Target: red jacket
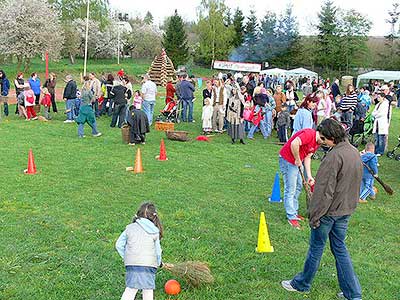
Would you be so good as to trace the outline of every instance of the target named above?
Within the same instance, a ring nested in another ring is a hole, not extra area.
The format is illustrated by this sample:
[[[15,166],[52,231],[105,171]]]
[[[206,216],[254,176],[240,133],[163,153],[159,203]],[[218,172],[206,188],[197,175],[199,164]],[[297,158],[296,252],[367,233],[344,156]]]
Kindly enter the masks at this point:
[[[174,85],[173,86],[172,82],[168,82],[166,86],[166,104],[167,104],[173,100],[174,99],[175,91],[176,91]]]
[[[42,97],[41,105],[46,106],[51,106],[51,95],[49,94],[45,94],[43,98]]]

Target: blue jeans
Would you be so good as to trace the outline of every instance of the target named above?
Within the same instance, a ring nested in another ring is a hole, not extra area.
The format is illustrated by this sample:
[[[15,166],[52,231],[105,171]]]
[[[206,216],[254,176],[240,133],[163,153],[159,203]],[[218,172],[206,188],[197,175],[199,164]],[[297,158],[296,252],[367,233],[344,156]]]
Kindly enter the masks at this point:
[[[381,134],[375,133],[375,154],[379,154],[383,155],[385,150],[386,144],[386,137],[388,136]]]
[[[152,124],[154,108],[155,104],[155,100],[151,100],[151,101],[146,100],[142,102],[142,107],[143,111],[147,116],[149,123],[150,126]]]
[[[84,133],[84,124],[78,124],[78,135],[79,137],[83,137]],[[93,135],[98,134],[97,125],[95,121],[92,127],[89,123],[88,123],[91,127],[92,129],[92,133]]]
[[[192,99],[182,99],[182,104],[183,108],[182,109],[182,113],[181,118],[183,122],[187,122],[185,121],[192,122],[193,120],[193,104]]]
[[[362,178],[362,180],[360,190],[360,199],[365,200],[369,196],[375,196],[375,193],[373,189],[374,180],[373,176],[372,178]]]
[[[248,138],[253,138],[254,136],[255,131],[256,133],[257,128],[259,128],[264,138],[267,138],[268,136],[266,129],[265,121],[263,120],[261,120],[259,124],[259,126],[252,124],[252,126],[249,131],[248,136]]]
[[[76,116],[75,113],[75,99],[67,99],[66,101],[67,119],[70,120],[74,120]]]
[[[357,277],[354,271],[351,259],[345,244],[345,239],[350,215],[345,216],[336,216],[338,217],[323,216],[320,220],[320,226],[315,229],[311,229],[311,234],[309,244],[309,248],[303,271],[299,273],[292,279],[291,284],[296,290],[304,292],[310,290],[312,282],[320,264],[321,259],[328,236],[329,236],[330,247],[335,259],[339,285],[346,299],[357,300],[361,300],[361,288]]]
[[[264,117],[265,125],[267,136],[270,136],[272,132],[273,122],[272,115],[272,111],[267,110]]]
[[[290,163],[283,158],[279,156],[279,162],[280,170],[283,176],[284,186],[284,205],[287,217],[290,220],[298,220],[298,212],[299,204],[298,200],[302,190],[302,179],[298,167],[295,165]]]

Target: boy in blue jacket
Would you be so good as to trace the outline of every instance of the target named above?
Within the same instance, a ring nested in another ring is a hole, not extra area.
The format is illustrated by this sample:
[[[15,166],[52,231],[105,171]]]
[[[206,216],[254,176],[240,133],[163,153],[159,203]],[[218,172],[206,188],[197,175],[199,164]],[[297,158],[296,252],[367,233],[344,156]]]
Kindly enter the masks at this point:
[[[374,172],[373,176],[364,165],[363,172],[362,183],[361,183],[359,203],[365,203],[369,202],[365,199],[368,197],[373,200],[375,199],[376,190],[373,185],[375,176],[377,176],[378,172],[378,163],[377,156],[374,154],[375,150],[375,145],[369,142],[366,145],[364,153],[362,153],[361,158],[362,162],[370,168]]]

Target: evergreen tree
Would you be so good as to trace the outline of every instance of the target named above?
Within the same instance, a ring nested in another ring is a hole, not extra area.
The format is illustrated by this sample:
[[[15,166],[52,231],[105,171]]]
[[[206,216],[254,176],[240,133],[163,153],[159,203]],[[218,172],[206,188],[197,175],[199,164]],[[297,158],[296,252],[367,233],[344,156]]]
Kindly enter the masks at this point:
[[[259,61],[260,59],[259,54],[259,50],[260,50],[258,46],[259,38],[259,27],[257,18],[254,10],[250,10],[250,16],[249,16],[245,26],[244,45],[244,49],[247,61]]]
[[[276,56],[279,52],[278,41],[278,37],[276,33],[277,25],[277,18],[275,12],[267,12],[263,19],[261,20],[260,33],[259,45],[261,48],[261,60],[265,62],[270,60]]]
[[[233,45],[235,48],[241,46],[244,40],[244,23],[243,25],[244,20],[244,16],[242,11],[238,8],[237,8],[233,17],[233,24],[234,32]]]
[[[325,0],[321,11],[318,15],[319,23],[317,27],[319,32],[316,47],[318,60],[319,64],[323,66],[327,69],[334,68],[338,66],[337,61],[337,52],[340,51],[338,33],[338,24],[337,13],[338,9],[334,5],[333,0]]]
[[[298,55],[299,47],[299,38],[298,23],[295,16],[293,14],[293,10],[291,5],[288,5],[283,14],[281,15],[277,30],[276,31],[277,45],[279,48],[278,57],[277,59],[281,65],[285,65],[288,69],[291,63],[292,65],[296,59]]]
[[[167,21],[167,27],[165,32],[163,38],[162,44],[171,60],[172,60],[175,66],[181,65],[187,63],[189,53],[188,49],[187,40],[187,35],[184,28],[184,23],[182,18],[178,14],[176,9],[174,15],[170,17]]]
[[[150,25],[153,23],[153,19],[154,19],[151,13],[149,12],[151,11],[147,11],[147,12],[143,20],[145,24]]]

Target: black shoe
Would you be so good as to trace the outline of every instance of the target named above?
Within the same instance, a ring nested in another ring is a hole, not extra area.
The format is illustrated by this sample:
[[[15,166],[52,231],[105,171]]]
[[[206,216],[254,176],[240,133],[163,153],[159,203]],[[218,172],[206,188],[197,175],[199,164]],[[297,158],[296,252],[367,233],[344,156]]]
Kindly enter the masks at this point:
[[[246,144],[243,139],[240,139],[240,143],[244,145]]]
[[[232,142],[230,143],[235,144],[235,139],[232,139]]]

